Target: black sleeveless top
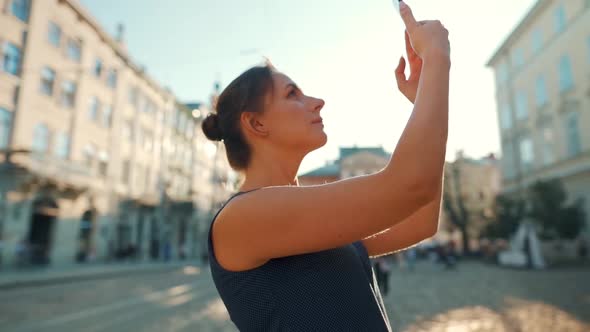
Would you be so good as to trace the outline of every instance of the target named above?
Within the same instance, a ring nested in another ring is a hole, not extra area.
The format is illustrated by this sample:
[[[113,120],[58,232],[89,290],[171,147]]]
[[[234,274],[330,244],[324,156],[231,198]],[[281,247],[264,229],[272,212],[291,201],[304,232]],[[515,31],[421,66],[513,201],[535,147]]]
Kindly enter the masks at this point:
[[[240,331],[392,331],[372,269],[368,254],[364,246],[360,241],[337,248],[318,252],[272,259],[263,265],[250,270],[235,272],[225,270],[216,259],[212,244],[210,227],[208,236],[209,262],[214,283],[229,313],[231,319]],[[212,226],[223,206],[211,221]],[[246,192],[242,192],[231,197],[225,204],[235,197]]]

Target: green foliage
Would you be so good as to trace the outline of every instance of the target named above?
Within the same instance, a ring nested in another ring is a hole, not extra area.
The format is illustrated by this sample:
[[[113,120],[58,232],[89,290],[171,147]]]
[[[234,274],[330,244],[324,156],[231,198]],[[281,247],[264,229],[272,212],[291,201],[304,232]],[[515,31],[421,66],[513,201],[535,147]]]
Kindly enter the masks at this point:
[[[511,198],[506,195],[498,195],[495,200],[492,212],[492,217],[488,224],[484,229],[481,236],[492,239],[499,239],[497,238],[507,239],[516,231],[525,214],[524,208],[525,204],[521,200]]]
[[[549,180],[547,181],[538,181],[529,188],[530,217],[542,227],[541,237],[546,239],[558,237],[568,239],[573,239],[577,237],[582,230],[584,226],[585,215],[580,200],[572,204],[567,204],[567,195],[560,180]]]

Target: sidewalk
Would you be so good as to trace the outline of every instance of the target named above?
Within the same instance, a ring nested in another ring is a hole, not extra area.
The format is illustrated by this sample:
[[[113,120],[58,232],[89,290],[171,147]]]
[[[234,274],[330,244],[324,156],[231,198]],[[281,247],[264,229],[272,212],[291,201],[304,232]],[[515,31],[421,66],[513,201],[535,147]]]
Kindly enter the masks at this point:
[[[107,278],[124,274],[153,273],[168,271],[188,265],[200,265],[197,260],[187,260],[183,261],[157,262],[125,262],[101,263],[101,262],[82,264],[77,264],[43,267],[32,267],[20,269],[11,268],[7,269],[0,269],[0,290],[4,289],[53,284],[74,281]]]

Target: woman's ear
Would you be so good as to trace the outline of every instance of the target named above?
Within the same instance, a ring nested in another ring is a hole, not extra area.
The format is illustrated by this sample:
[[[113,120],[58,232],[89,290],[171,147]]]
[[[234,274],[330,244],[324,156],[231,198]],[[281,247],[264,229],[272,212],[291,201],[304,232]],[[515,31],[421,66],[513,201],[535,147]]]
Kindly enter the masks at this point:
[[[260,116],[256,113],[252,112],[242,112],[240,117],[240,121],[241,125],[245,132],[258,137],[264,137],[268,136],[268,129],[261,120]]]

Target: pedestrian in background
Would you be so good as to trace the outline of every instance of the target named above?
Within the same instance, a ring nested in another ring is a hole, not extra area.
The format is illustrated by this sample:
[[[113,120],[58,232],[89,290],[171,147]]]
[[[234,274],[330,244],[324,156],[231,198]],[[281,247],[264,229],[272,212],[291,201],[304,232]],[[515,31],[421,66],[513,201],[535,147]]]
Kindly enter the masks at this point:
[[[380,256],[375,259],[374,269],[379,289],[384,295],[388,295],[389,285],[389,277],[391,270],[391,266],[386,256]]]
[[[417,252],[415,247],[410,247],[403,252],[405,257],[406,263],[407,261],[408,269],[411,271],[415,270],[414,269],[417,257]]]

